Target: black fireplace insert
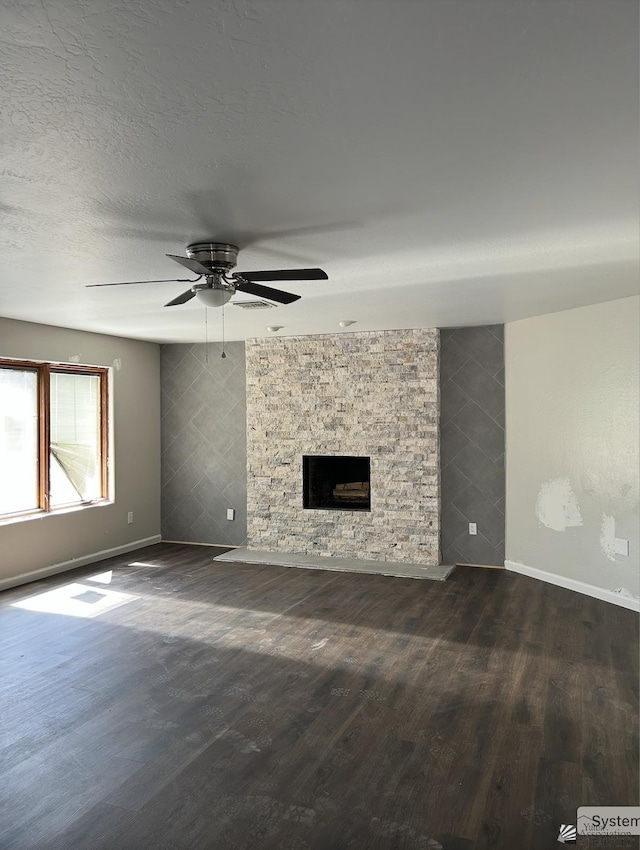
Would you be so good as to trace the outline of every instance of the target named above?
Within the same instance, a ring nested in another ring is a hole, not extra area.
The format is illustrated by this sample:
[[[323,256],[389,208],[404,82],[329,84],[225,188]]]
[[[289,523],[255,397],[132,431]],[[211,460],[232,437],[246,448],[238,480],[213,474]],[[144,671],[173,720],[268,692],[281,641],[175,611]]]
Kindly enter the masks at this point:
[[[370,490],[370,458],[354,456],[305,456],[303,458],[303,508],[308,509],[363,511],[371,511]]]

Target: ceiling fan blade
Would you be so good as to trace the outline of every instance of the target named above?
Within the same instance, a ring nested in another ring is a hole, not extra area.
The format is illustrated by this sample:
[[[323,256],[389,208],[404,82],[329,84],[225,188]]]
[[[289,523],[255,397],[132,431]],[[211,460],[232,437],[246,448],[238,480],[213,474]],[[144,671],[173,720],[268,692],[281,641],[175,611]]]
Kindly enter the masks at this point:
[[[198,261],[193,259],[175,255],[166,254],[167,257],[172,259],[196,274],[201,276],[204,275],[211,275],[211,271]]]
[[[239,279],[236,284],[237,289],[244,292],[284,304],[294,303],[292,302],[299,300],[301,296],[285,292],[268,287],[262,286],[252,282]]]
[[[231,276],[242,278],[243,280],[256,281],[304,280],[324,280],[328,279],[328,275],[321,269],[317,268],[309,269],[266,270],[235,273]]]
[[[132,285],[151,283],[172,282],[184,282],[193,283],[197,282],[187,279],[168,279],[164,280],[154,280],[134,281],[118,282],[112,283],[94,284],[86,285],[86,288],[109,286]]]
[[[185,303],[195,297],[196,293],[192,290],[187,290],[163,306],[167,307],[179,305]]]

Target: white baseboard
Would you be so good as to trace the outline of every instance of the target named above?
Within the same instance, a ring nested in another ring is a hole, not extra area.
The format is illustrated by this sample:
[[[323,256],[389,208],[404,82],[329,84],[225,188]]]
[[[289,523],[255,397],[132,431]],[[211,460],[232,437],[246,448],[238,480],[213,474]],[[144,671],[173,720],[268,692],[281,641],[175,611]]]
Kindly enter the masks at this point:
[[[508,570],[590,596],[640,613],[640,599],[625,596],[620,593],[546,571],[528,566],[516,561],[505,560],[505,568]]]
[[[93,553],[13,577],[0,580],[0,590],[6,589],[39,580],[46,577],[90,564],[161,542],[160,534],[119,546]]]

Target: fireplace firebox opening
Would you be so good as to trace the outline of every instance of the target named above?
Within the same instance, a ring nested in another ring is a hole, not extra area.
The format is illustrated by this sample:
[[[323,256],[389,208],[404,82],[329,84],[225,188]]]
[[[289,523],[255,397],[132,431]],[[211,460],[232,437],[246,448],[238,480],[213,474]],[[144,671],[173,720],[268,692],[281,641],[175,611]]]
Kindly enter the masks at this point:
[[[353,456],[305,456],[303,458],[303,508],[308,509],[371,511],[370,490],[370,458]]]

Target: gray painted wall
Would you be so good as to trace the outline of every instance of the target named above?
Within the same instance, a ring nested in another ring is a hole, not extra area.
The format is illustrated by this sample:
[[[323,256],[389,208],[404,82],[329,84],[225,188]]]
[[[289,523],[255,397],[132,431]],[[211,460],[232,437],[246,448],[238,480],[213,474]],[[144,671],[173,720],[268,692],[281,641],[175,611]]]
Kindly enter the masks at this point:
[[[87,364],[111,367],[113,416],[114,503],[0,524],[0,584],[19,583],[22,577],[68,568],[109,554],[114,549],[124,551],[160,535],[160,347],[156,344],[0,318],[0,356]],[[126,523],[129,510],[134,512],[134,524]]]
[[[440,378],[441,412],[441,547],[443,563],[469,563],[502,566],[504,562],[505,516],[504,425],[505,405],[503,325],[441,330]],[[477,522],[478,534],[474,536],[468,534],[469,522]]]
[[[639,475],[639,407],[640,297],[628,298],[510,323],[506,327],[505,340],[507,396],[507,521],[506,556],[509,561],[610,590],[623,588],[636,598],[640,594]],[[614,537],[630,540],[630,557],[615,554],[613,550]]]
[[[207,363],[207,347],[203,344],[163,344],[161,351],[162,411],[162,536],[166,540],[215,544],[240,545],[246,541],[246,422],[245,342],[231,342],[226,345],[226,358],[221,358],[219,345],[209,346]],[[236,509],[235,521],[226,520],[226,508]]]

